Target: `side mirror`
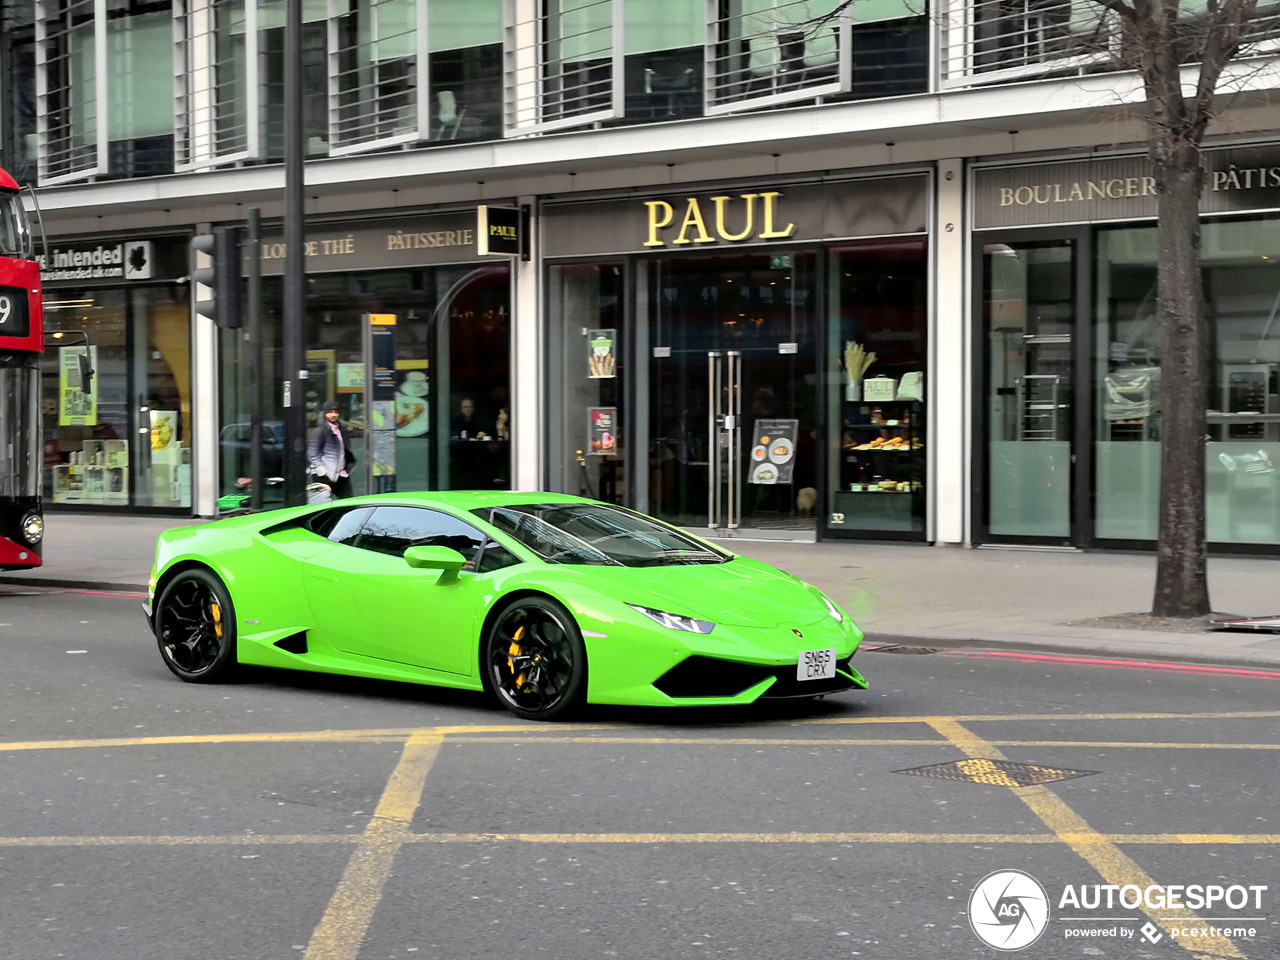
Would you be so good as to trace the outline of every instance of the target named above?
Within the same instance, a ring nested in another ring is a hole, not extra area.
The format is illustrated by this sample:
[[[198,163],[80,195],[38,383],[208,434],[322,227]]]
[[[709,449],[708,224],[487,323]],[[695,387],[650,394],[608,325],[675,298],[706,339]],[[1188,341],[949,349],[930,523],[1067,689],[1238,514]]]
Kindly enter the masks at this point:
[[[413,546],[406,549],[404,557],[409,566],[420,569],[442,571],[436,583],[443,584],[456,580],[458,571],[466,564],[466,559],[462,554],[452,548],[441,546]]]

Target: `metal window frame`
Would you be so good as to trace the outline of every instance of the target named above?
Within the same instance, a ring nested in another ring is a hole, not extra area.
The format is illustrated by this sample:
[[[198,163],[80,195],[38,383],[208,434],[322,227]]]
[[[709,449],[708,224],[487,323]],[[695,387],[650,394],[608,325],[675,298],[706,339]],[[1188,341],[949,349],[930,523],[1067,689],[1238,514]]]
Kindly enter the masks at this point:
[[[838,34],[836,69],[835,78],[812,84],[799,83],[786,89],[732,99],[719,99],[718,94],[721,88],[733,86],[741,81],[721,82],[716,49],[732,41],[722,36],[722,28],[731,21],[745,19],[745,15],[721,17],[719,0],[704,0],[706,33],[704,43],[703,96],[705,116],[716,116],[810,100],[823,96],[847,93],[852,90],[852,20],[846,7],[833,18]],[[796,5],[804,10],[803,0],[783,0],[782,6]]]
[[[73,27],[68,21],[72,13],[73,3],[60,0],[36,0],[36,60],[38,153],[37,167],[40,184],[52,185],[82,181],[104,174],[108,163],[109,106],[107,24],[107,0],[92,0],[92,14],[94,65],[93,92],[95,107],[92,135],[92,163],[76,166],[70,131],[73,126],[71,95],[75,80],[69,77],[65,88],[67,120],[67,132],[62,151],[67,156],[65,172],[50,172],[54,152],[50,127],[49,46],[60,37],[65,39],[64,57],[71,59]],[[50,32],[49,23],[59,23],[61,29]]]
[[[547,98],[544,88],[548,75],[544,52],[548,39],[548,22],[551,16],[543,7],[522,20],[521,13],[532,8],[521,0],[504,0],[503,58],[504,72],[503,138],[510,138],[576,128],[621,118],[625,115],[625,0],[594,0],[595,4],[608,4],[610,14],[609,107],[546,119]]]
[[[353,155],[396,146],[430,140],[431,133],[431,91],[429,79],[429,27],[428,0],[415,0],[414,49],[416,63],[413,74],[414,86],[410,94],[413,99],[413,124],[406,129],[381,136],[361,136],[362,126],[352,135],[349,123],[343,121],[343,98],[349,91],[343,89],[342,57],[362,46],[359,42],[352,46],[340,46],[339,23],[342,17],[352,15],[371,15],[378,4],[387,0],[350,0],[350,9],[339,13],[337,0],[328,0],[327,34],[328,84],[328,104],[329,156]],[[375,104],[368,117],[373,124],[379,124],[376,87],[370,86],[369,96],[361,95],[356,102],[362,106]],[[368,44],[379,42],[373,37]]]
[[[981,22],[978,14],[985,0],[948,0],[946,17],[939,22],[937,31],[939,35],[937,65],[939,90],[967,88],[1041,78],[1081,71],[1086,68],[1106,61],[1108,55],[1102,50],[1093,53],[1071,54],[1033,59],[1029,54],[1009,67],[982,68],[978,65],[979,45],[978,27]],[[989,22],[1021,19],[1029,22],[1032,10],[995,18]],[[1099,25],[1111,15],[1104,7],[1097,6]],[[1098,36],[1119,36],[1113,31]],[[1018,49],[1025,49],[1030,45],[1024,42]],[[1030,30],[1023,30],[1024,36],[1029,35]]]
[[[243,105],[240,110],[244,133],[243,148],[220,153],[217,128],[219,111],[217,97],[219,59],[218,55],[217,6],[230,0],[173,0],[175,103],[175,171],[188,172],[259,159],[261,155],[259,49],[258,0],[234,0],[243,4],[245,19],[245,68]]]

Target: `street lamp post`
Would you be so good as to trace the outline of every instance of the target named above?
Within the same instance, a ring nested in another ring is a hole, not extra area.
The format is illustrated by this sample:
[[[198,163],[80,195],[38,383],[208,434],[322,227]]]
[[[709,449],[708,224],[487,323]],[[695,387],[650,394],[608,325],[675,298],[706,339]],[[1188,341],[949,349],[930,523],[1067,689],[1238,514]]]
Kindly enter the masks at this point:
[[[306,464],[305,406],[307,373],[304,367],[305,264],[303,98],[302,89],[302,0],[286,0],[284,84],[284,126],[285,180],[284,214],[285,266],[283,296],[283,421],[285,444],[285,461],[283,466],[285,506],[305,503]]]

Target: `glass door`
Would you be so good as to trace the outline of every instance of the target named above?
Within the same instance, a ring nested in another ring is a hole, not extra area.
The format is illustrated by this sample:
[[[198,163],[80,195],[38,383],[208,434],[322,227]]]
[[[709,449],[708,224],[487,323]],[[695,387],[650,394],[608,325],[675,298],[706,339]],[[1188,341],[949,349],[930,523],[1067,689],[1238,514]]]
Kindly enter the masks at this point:
[[[985,429],[987,444],[985,463],[985,533],[996,540],[1068,543],[1072,541],[1072,496],[1074,471],[1075,389],[1074,342],[1077,334],[1076,245],[1070,238],[1030,242],[988,242],[982,248],[982,301],[985,347]]]
[[[815,304],[815,257],[812,253],[759,254],[661,259],[650,263],[648,288],[650,511],[664,520],[717,536],[813,536],[818,446],[815,414],[817,322]]]

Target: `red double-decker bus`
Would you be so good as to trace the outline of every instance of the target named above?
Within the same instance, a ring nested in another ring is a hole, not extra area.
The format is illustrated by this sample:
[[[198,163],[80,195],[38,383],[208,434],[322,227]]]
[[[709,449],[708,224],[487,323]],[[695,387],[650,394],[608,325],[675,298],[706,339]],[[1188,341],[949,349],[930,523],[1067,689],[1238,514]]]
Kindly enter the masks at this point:
[[[16,181],[0,169],[0,570],[29,568],[41,565],[44,527],[41,497],[41,450],[40,361],[43,344],[43,315],[41,282],[32,236]]]

